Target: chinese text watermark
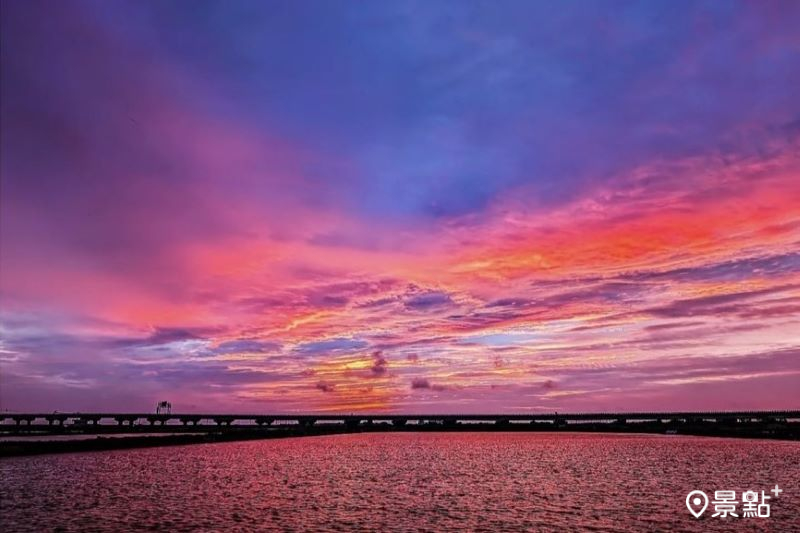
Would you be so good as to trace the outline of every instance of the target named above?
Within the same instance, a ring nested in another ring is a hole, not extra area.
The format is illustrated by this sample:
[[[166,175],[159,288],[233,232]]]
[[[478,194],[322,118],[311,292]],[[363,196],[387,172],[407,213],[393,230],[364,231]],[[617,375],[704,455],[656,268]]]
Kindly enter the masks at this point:
[[[776,484],[774,488],[769,491],[763,490],[759,492],[748,490],[741,493],[741,500],[737,500],[737,493],[733,490],[718,490],[714,492],[714,499],[710,502],[714,511],[711,517],[716,518],[770,518],[770,505],[768,501],[778,497],[784,491]],[[693,490],[686,496],[686,505],[692,515],[696,518],[700,518],[709,506],[709,498],[702,490]],[[765,493],[770,492],[775,496],[769,496]]]

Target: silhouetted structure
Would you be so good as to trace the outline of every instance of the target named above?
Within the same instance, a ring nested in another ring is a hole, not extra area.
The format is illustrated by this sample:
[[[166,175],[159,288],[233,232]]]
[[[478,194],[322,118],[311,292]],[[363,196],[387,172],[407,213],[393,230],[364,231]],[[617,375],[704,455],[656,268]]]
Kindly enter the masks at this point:
[[[493,415],[457,414],[436,415],[432,414],[273,414],[244,415],[224,414],[172,414],[168,406],[154,414],[136,413],[0,413],[0,435],[36,436],[65,434],[82,435],[127,434],[127,438],[93,438],[68,440],[25,439],[0,441],[0,456],[66,452],[225,441],[366,432],[402,431],[467,432],[613,432],[716,436],[800,440],[800,411],[608,413],[497,414]]]
[[[0,429],[24,426],[43,428],[55,426],[64,427],[83,426],[95,429],[98,425],[108,427],[110,422],[116,422],[117,430],[121,426],[132,426],[138,422],[146,422],[145,427],[170,425],[174,428],[180,426],[225,428],[233,425],[237,427],[274,427],[290,425],[304,427],[311,427],[318,423],[341,424],[352,429],[381,424],[387,424],[393,427],[438,426],[443,427],[492,425],[505,428],[539,424],[560,427],[580,423],[624,425],[646,422],[671,423],[693,423],[708,422],[730,424],[763,423],[786,423],[789,419],[800,420],[800,410],[768,411],[600,413],[444,414],[195,414],[172,414],[170,402],[159,402],[156,414],[138,413],[0,413]]]
[[[166,415],[170,415],[172,406],[169,401],[161,401],[157,404],[156,413],[158,415],[162,414]]]

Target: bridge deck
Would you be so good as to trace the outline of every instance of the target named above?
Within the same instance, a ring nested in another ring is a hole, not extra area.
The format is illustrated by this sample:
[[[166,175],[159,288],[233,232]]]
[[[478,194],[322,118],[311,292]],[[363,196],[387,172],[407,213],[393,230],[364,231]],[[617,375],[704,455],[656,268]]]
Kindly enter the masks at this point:
[[[109,412],[87,413],[74,412],[30,413],[0,413],[0,419],[5,425],[9,422],[17,424],[23,423],[30,424],[40,419],[50,424],[81,423],[98,423],[104,420],[115,421],[119,424],[130,424],[140,421],[163,424],[170,422],[197,424],[204,421],[222,424],[249,422],[260,425],[278,422],[299,424],[322,422],[365,423],[385,421],[394,423],[421,422],[535,422],[602,421],[703,420],[727,420],[740,419],[747,420],[800,419],[800,410],[779,410],[775,411],[713,411],[631,412],[561,413],[456,414],[338,413],[266,414],[182,413],[115,413]]]

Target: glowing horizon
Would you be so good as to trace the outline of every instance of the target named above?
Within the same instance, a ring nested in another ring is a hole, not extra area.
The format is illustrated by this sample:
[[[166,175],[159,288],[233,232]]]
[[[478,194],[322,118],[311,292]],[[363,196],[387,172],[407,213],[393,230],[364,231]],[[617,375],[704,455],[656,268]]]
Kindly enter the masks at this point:
[[[494,8],[477,4],[183,3],[71,2],[5,2],[2,20],[2,176],[0,249],[0,408],[15,410],[151,410],[157,400],[170,399],[176,411],[473,412],[780,409],[800,406],[800,98],[800,4],[789,2],[673,5],[669,2],[619,3],[618,10],[508,2]]]

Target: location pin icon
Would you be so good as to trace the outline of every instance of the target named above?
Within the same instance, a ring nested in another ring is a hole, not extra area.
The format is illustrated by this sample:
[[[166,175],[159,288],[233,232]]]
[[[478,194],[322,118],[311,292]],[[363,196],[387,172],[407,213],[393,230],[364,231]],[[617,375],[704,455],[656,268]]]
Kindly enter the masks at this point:
[[[708,506],[709,502],[707,495],[703,492],[699,490],[694,490],[687,495],[686,502],[687,507],[692,515],[697,519],[701,516]]]

